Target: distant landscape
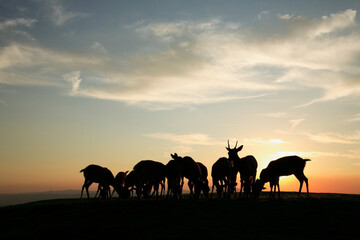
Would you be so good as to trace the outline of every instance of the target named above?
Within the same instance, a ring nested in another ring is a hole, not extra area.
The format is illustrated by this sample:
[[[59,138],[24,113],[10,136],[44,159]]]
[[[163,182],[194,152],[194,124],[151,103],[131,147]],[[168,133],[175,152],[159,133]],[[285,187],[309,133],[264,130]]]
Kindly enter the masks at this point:
[[[230,199],[225,200],[213,199],[205,199],[202,195],[199,200],[190,200],[187,194],[185,200],[163,199],[157,200],[153,199],[141,200],[134,199],[122,200],[116,198],[112,200],[86,199],[81,203],[78,198],[48,200],[4,207],[0,207],[0,239],[66,239],[70,238],[93,239],[102,239],[112,237],[120,239],[290,239],[347,239],[358,239],[359,235],[358,231],[360,206],[360,195],[338,194],[320,194],[312,193],[310,197],[302,196],[298,198],[295,193],[283,193],[281,200],[267,200],[268,193],[264,192],[258,200]]]
[[[50,191],[42,192],[22,193],[0,194],[0,207],[3,206],[13,205],[31,202],[43,200],[56,199],[64,199],[75,198],[79,198],[80,194],[80,190],[66,190],[62,191]],[[96,194],[92,192],[91,192],[92,196]]]

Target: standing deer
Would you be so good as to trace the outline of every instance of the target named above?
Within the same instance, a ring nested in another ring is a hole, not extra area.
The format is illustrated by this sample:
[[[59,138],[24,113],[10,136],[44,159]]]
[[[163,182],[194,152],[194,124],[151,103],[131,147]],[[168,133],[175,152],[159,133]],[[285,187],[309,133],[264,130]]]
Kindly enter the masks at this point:
[[[241,158],[238,156],[238,152],[242,150],[243,145],[237,148],[238,141],[233,149],[230,148],[229,140],[227,150],[228,150],[229,160],[234,166],[235,171],[232,171],[231,180],[231,187],[233,192],[236,185],[236,180],[237,172],[240,172],[240,191],[239,196],[240,198],[243,190],[246,198],[251,194],[252,190],[253,184],[256,178],[257,167],[258,165],[255,157],[251,155]]]
[[[258,197],[263,187],[266,182],[270,182],[270,191],[269,198],[274,198],[276,191],[276,185],[278,188],[278,198],[280,198],[280,194],[279,179],[280,176],[288,176],[294,174],[299,181],[300,185],[298,196],[300,196],[301,191],[303,183],[305,180],[307,191],[307,196],[309,196],[308,180],[306,176],[304,175],[303,171],[307,161],[312,161],[309,159],[304,159],[298,156],[286,156],[270,162],[267,167],[261,171],[259,180],[256,180],[255,187],[255,194],[254,192],[255,197]],[[274,185],[274,193],[272,191]]]
[[[217,194],[220,199],[222,196],[223,191],[224,193],[224,198],[226,195],[230,180],[230,172],[232,171],[232,167],[230,162],[229,162],[228,158],[224,157],[221,157],[213,164],[211,173],[213,184],[212,186],[211,197],[212,198],[214,187],[216,187]]]
[[[151,189],[154,187],[154,192],[157,199],[159,195],[158,191],[161,184],[161,194],[164,189],[165,173],[165,165],[159,162],[151,160],[142,160],[134,166],[134,170],[136,174],[137,178],[136,190],[138,198],[141,199],[142,196],[146,197],[150,196]]]
[[[198,200],[201,190],[201,179],[200,181],[201,174],[201,170],[199,166],[192,158],[188,156],[182,157],[178,156],[176,152],[175,154],[171,154],[171,156],[174,160],[178,162],[181,170],[181,175],[182,179],[181,186],[181,193],[182,195],[183,179],[184,177],[193,182],[194,184],[194,192],[193,197]]]
[[[170,160],[166,165],[166,176],[168,185],[167,196],[167,197],[171,197],[171,195],[175,198],[181,198],[181,168],[179,162],[174,160]]]
[[[110,186],[113,186],[114,182],[114,177],[112,173],[109,169],[96,165],[93,164],[89,165],[79,172],[83,172],[85,180],[83,186],[82,185],[81,197],[81,201],[82,199],[84,187],[86,189],[87,197],[90,198],[88,189],[92,183],[99,183],[98,189],[95,196],[95,198],[101,189],[102,193],[101,196],[105,197],[109,194],[111,199],[110,188]]]

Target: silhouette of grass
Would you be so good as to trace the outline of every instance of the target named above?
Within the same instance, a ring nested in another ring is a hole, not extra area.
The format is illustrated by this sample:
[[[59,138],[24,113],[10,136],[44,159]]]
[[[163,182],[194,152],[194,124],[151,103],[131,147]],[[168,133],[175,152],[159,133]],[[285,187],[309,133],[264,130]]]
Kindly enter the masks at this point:
[[[77,199],[48,200],[0,208],[0,239],[22,239],[26,238],[51,239],[66,239],[70,238],[95,239],[113,236],[120,239],[264,239],[359,239],[357,229],[360,223],[358,215],[360,211],[360,195],[328,194],[311,194],[310,198],[304,197],[297,198],[295,193],[282,193],[282,199],[268,201],[266,192],[261,195],[259,200],[222,200],[214,199],[186,200],[155,199],[143,200],[131,199],[125,200],[115,199],[108,201],[94,199],[86,200],[82,203]]]

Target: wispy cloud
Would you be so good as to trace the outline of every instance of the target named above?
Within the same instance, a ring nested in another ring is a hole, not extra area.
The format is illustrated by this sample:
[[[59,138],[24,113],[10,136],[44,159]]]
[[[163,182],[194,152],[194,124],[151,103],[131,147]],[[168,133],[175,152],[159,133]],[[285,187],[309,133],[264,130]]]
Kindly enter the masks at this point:
[[[107,52],[106,48],[100,43],[98,42],[94,42],[91,46],[91,48],[103,54],[106,54]]]
[[[12,28],[20,26],[30,27],[31,26],[37,21],[36,19],[24,18],[16,18],[14,19],[10,19],[0,22],[0,30],[4,30],[10,28]]]
[[[80,71],[74,71],[74,72],[63,75],[64,80],[70,82],[72,85],[72,89],[70,93],[72,95],[73,95],[77,94],[80,84],[80,83],[82,80],[80,77]]]
[[[262,11],[258,14],[257,18],[260,20],[267,16],[269,16],[270,12],[268,10],[264,10]]]
[[[269,139],[265,140],[261,138],[247,138],[243,139],[244,144],[249,145],[259,145],[280,144],[285,144],[286,142],[281,139]]]
[[[182,134],[162,133],[154,133],[150,134],[146,134],[145,136],[152,138],[164,140],[179,143],[177,144],[192,145],[211,145],[209,146],[216,145],[223,145],[224,143],[215,140],[209,136],[205,134],[198,133],[192,134]]]
[[[52,11],[51,18],[54,24],[58,26],[59,26],[63,25],[69,21],[76,19],[84,18],[88,16],[88,14],[79,12],[73,12],[66,9],[57,1],[52,1],[50,6]]]
[[[360,33],[351,30],[355,23],[357,11],[349,9],[319,18],[311,19],[301,16],[283,14],[271,19],[276,24],[280,21],[288,26],[278,33],[275,28],[273,33],[261,33],[258,25],[245,28],[239,23],[227,22],[219,18],[210,19],[206,21],[140,22],[126,27],[128,31],[132,30],[143,41],[136,54],[130,54],[126,58],[118,59],[108,56],[111,50],[106,48],[99,42],[94,42],[91,46],[95,55],[87,57],[83,54],[52,50],[37,46],[13,43],[0,50],[0,70],[17,73],[14,68],[24,71],[24,67],[29,69],[29,79],[34,72],[30,68],[56,69],[60,76],[78,69],[84,74],[83,81],[87,81],[87,72],[96,72],[100,77],[92,84],[82,84],[72,95],[119,101],[155,110],[166,109],[212,103],[257,98],[261,98],[275,92],[302,87],[307,90],[312,89],[322,89],[324,94],[301,105],[302,107],[319,102],[323,102],[360,94],[358,57],[360,52]],[[68,11],[55,0],[52,4],[54,24],[62,25],[73,19],[87,16],[85,14]]]
[[[291,125],[291,129],[294,129],[306,119],[303,118],[299,118],[301,119],[294,119],[289,121]]]
[[[37,46],[15,43],[0,49],[0,83],[12,85],[30,85],[34,84],[47,85],[54,85],[55,83],[53,75],[58,74],[63,75],[65,70],[84,67],[86,68],[95,67],[104,66],[106,59],[100,57],[87,54],[75,54],[68,52],[58,51]]]
[[[314,151],[310,152],[296,151],[281,151],[270,155],[270,158],[274,160],[281,157],[288,156],[296,155],[305,158],[311,158],[309,159],[316,158],[325,158],[323,157],[339,158],[358,159],[359,153],[360,152],[345,152],[347,151],[341,152],[335,152],[337,151],[328,152]]]
[[[356,131],[355,133],[346,135],[345,134],[331,133],[320,133],[316,134],[306,133],[307,136],[314,141],[322,143],[331,143],[350,144],[358,144],[360,141],[360,131]]]
[[[360,113],[357,114],[353,117],[347,120],[350,122],[360,121]]]

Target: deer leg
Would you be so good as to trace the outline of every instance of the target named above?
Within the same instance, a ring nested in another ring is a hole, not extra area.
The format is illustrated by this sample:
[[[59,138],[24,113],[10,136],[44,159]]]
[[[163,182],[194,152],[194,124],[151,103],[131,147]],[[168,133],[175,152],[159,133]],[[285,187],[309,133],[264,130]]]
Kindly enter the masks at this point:
[[[112,195],[110,186],[108,186],[108,190],[109,200],[113,199],[112,198]],[[115,187],[113,190],[114,193],[115,189]]]
[[[82,187],[81,194],[81,199],[80,197],[81,201],[83,196],[83,191],[85,187],[85,182]]]
[[[194,184],[193,181],[189,180],[188,182],[188,186],[190,191],[190,197],[191,199],[194,195],[194,191],[193,193]]]
[[[240,179],[240,187],[239,194],[239,198],[241,198],[243,189],[244,185],[243,187],[243,181],[244,180]]]
[[[112,194],[111,192],[111,197],[112,197],[115,191],[115,189],[114,187]]]
[[[278,199],[280,199],[280,191],[279,182],[277,182],[278,192]],[[275,193],[274,192],[274,194],[275,194]]]
[[[182,175],[181,180],[179,191],[179,195],[182,200],[183,198],[183,197],[182,193],[184,181],[184,177]]]
[[[214,187],[215,186],[214,182],[214,178],[213,180],[213,183],[210,197],[212,199]]]
[[[299,180],[300,184],[299,193],[298,191],[298,196],[300,196],[303,184],[304,179],[307,185],[308,188],[307,179],[303,173],[302,172],[298,174],[294,174],[297,179]]]
[[[270,188],[269,199],[273,198],[272,197],[273,185],[274,184],[270,183]]]
[[[99,183],[97,191],[94,198],[96,198],[101,189],[102,186],[99,184],[101,183]]]
[[[302,188],[303,182],[303,180],[299,180],[300,184],[298,195],[299,196],[300,196]]]
[[[309,189],[308,184],[308,180],[305,176],[304,182],[305,180],[307,191],[307,196],[309,196]]]

